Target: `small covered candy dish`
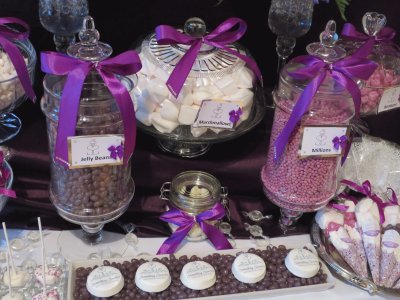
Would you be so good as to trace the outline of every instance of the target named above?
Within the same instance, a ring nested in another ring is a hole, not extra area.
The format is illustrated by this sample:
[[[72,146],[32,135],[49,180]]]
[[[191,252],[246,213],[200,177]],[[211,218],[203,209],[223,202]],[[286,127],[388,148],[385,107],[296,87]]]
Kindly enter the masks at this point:
[[[359,51],[365,51],[370,52],[369,58],[377,63],[378,67],[368,80],[365,81],[361,90],[362,97],[361,100],[361,113],[365,115],[379,113],[400,107],[400,103],[399,99],[400,93],[400,47],[392,41],[396,33],[391,27],[385,27],[387,21],[385,16],[376,12],[368,12],[363,16],[362,21],[363,28],[365,33],[357,32],[352,24],[346,23],[342,31],[342,43],[350,54]]]
[[[228,19],[211,33],[207,32],[205,22],[198,18],[191,18],[185,24],[183,30],[164,25],[158,26],[155,32],[145,38],[138,50],[143,66],[138,74],[138,83],[134,91],[138,101],[138,110],[136,114],[140,128],[158,139],[159,146],[165,151],[184,157],[193,157],[201,155],[209,150],[210,144],[229,140],[244,134],[260,122],[264,114],[263,103],[263,91],[259,84],[261,77],[257,66],[246,49],[235,41],[244,34],[246,27],[244,21],[236,18]],[[235,39],[226,37],[237,34]],[[231,30],[239,24],[239,30]],[[225,29],[221,29],[224,23]]]
[[[14,18],[0,18],[0,143],[7,141],[17,135],[21,128],[21,120],[15,115],[10,113],[29,97],[32,101],[36,99],[32,87],[36,62],[37,59],[35,49],[28,39],[29,33],[29,26],[21,20]],[[21,27],[23,31],[16,30]]]

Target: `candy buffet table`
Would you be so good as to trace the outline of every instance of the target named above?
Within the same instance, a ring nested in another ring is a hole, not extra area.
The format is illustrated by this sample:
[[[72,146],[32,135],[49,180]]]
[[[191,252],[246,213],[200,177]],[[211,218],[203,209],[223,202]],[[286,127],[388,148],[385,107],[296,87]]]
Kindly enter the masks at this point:
[[[97,246],[89,246],[80,241],[78,237],[80,233],[79,231],[45,231],[45,241],[48,253],[53,253],[61,248],[61,252],[67,260],[74,260],[85,259],[90,253],[103,253],[103,255],[120,254],[124,257],[132,257],[140,253],[145,253],[155,254],[164,238],[140,238],[137,250],[135,250],[124,242],[124,235],[115,233],[105,232],[104,243]],[[322,292],[301,294],[301,299],[347,300],[363,300],[370,297],[367,293],[358,289],[339,280],[336,280],[335,287]],[[208,242],[197,242],[195,243],[187,243],[179,249],[178,254],[190,254],[201,249],[206,253],[214,250]],[[290,247],[291,246],[301,245],[310,242],[309,235],[299,235],[282,238],[272,239],[277,243],[283,243]],[[237,248],[249,248],[253,246],[251,240],[237,240]],[[291,300],[299,299],[299,295],[289,295],[285,296],[274,297],[274,299]],[[30,253],[34,259],[39,261],[40,257],[40,246]],[[384,295],[375,295],[372,299],[376,300],[385,299],[397,299],[397,297]],[[22,230],[9,230],[10,239],[22,234]],[[4,241],[2,234],[0,236],[3,241]],[[263,298],[253,298],[257,300]],[[0,247],[4,247],[4,243]]]

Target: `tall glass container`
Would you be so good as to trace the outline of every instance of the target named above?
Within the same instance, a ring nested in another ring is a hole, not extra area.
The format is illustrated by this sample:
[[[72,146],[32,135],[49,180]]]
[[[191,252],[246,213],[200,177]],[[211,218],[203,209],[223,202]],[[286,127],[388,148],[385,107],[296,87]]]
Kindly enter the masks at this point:
[[[90,243],[96,243],[102,240],[101,230],[104,224],[118,218],[128,207],[134,193],[134,184],[131,174],[131,167],[130,160],[123,165],[107,165],[95,167],[86,167],[74,169],[65,168],[56,161],[54,154],[61,96],[66,80],[65,76],[46,75],[44,79],[44,93],[41,103],[41,107],[47,118],[47,127],[51,157],[51,169],[50,198],[61,216],[70,222],[82,225],[84,232],[84,239]],[[104,83],[100,75],[94,70],[89,73],[83,85],[76,128],[76,136],[98,136],[123,134],[123,124],[120,112],[115,100]],[[79,35],[81,42],[70,46],[67,51],[68,55],[87,61],[97,62],[105,59],[111,55],[112,49],[109,45],[98,42],[99,34],[95,27],[92,17],[85,17],[83,28]],[[133,82],[127,78],[120,77],[121,81],[130,92],[133,88]]]
[[[286,226],[292,225],[303,213],[317,210],[326,205],[335,194],[338,180],[337,174],[340,163],[340,157],[324,157],[312,156],[305,158],[300,157],[299,152],[304,126],[347,126],[354,115],[354,106],[352,98],[348,91],[334,81],[330,73],[327,74],[322,84],[312,99],[308,109],[293,131],[289,139],[284,152],[278,160],[274,160],[275,154],[274,143],[288,121],[296,103],[311,80],[299,80],[292,77],[289,73],[304,67],[303,64],[295,63],[291,61],[281,70],[279,85],[273,94],[276,106],[269,147],[267,161],[261,172],[261,177],[265,193],[269,200],[281,208],[281,225]],[[309,53],[320,57],[328,64],[344,57],[346,53],[342,48],[325,43],[321,34],[321,44],[317,43],[310,44],[307,48]]]

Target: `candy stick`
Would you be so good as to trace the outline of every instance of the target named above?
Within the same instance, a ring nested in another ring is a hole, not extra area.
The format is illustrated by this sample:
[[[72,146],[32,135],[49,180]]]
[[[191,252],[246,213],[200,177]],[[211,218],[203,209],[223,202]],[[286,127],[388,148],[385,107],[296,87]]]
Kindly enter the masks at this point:
[[[10,269],[9,256],[7,253],[6,257],[7,265],[7,270],[9,282],[8,285],[9,289],[9,293],[12,299],[13,297],[11,283],[11,274]]]
[[[7,245],[9,258],[10,258],[12,268],[14,273],[17,274],[17,270],[14,263],[12,255],[12,250],[11,250],[9,241],[7,231],[5,222],[2,222],[3,229]]]
[[[38,222],[39,230],[41,241],[42,251],[42,255],[43,281],[43,296],[45,300],[47,298],[46,287],[46,275],[45,271],[46,267],[45,250],[43,236],[42,230],[41,219],[42,218],[38,217]]]

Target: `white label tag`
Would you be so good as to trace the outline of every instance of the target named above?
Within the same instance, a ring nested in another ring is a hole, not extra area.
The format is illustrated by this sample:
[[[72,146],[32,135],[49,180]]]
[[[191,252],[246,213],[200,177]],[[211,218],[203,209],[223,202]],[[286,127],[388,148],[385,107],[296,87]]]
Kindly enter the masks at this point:
[[[209,127],[227,129],[233,129],[236,125],[242,113],[240,103],[236,102],[219,101],[209,100],[203,100],[196,119],[192,127]]]
[[[378,113],[394,109],[400,107],[400,87],[394,87],[385,90],[380,100],[378,108]]]
[[[341,127],[332,127],[334,126],[324,127],[311,126],[309,127],[303,127],[303,131],[299,154],[301,158],[312,156],[326,157],[339,156],[343,153],[348,142],[348,135],[347,137],[348,127],[343,126]]]
[[[107,165],[119,165],[123,164],[124,144],[124,139],[123,135],[94,135],[92,136],[82,136],[70,137],[68,138],[69,150],[69,159],[70,169],[88,167],[97,167]]]

